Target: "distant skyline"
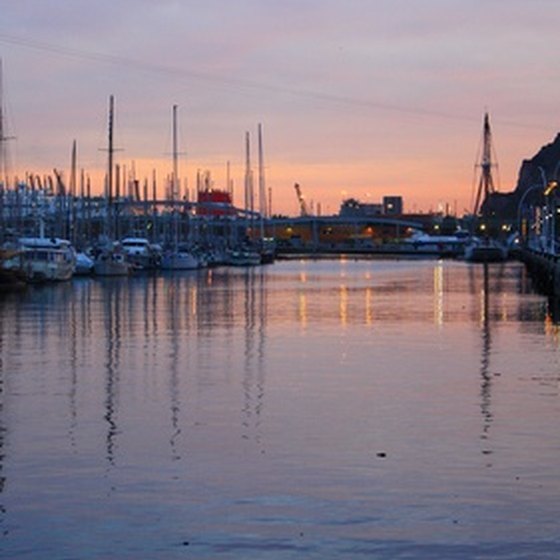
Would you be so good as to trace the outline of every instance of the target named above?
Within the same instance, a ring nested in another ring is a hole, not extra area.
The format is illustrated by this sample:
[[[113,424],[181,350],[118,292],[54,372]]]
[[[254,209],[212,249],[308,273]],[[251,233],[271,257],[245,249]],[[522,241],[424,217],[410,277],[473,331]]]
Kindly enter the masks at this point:
[[[263,126],[266,185],[272,189],[272,212],[296,215],[299,209],[293,185],[299,183],[306,197],[325,214],[337,212],[343,198],[353,197],[365,202],[376,202],[386,195],[402,195],[406,212],[445,209],[461,213],[471,209],[476,160],[480,144],[484,111],[489,111],[498,164],[498,182],[501,192],[513,190],[522,160],[531,157],[560,132],[560,86],[558,66],[560,4],[553,0],[421,0],[413,3],[403,0],[231,0],[181,0],[99,0],[95,2],[78,0],[0,0],[0,56],[3,66],[3,100],[6,113],[5,135],[17,137],[7,143],[12,174],[52,172],[53,168],[62,169],[68,178],[72,141],[78,141],[78,166],[92,175],[94,192],[101,192],[105,160],[108,96],[116,96],[115,142],[117,162],[129,168],[134,160],[138,177],[148,177],[156,167],[162,192],[164,175],[171,172],[171,113],[173,104],[179,105],[180,176],[194,189],[197,170],[210,170],[217,188],[225,188],[226,162],[230,160],[237,206],[243,203],[244,141],[246,131],[251,132],[253,169],[257,171],[257,125]]]

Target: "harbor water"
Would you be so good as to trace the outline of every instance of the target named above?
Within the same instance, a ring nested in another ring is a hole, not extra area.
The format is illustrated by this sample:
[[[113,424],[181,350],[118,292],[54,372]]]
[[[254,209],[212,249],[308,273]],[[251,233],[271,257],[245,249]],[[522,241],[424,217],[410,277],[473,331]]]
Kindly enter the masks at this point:
[[[83,278],[6,295],[0,299],[0,557],[14,559],[336,559],[341,558],[412,559],[557,559],[560,549],[560,370],[559,333],[554,305],[533,291],[522,264],[511,262],[482,266],[455,261],[343,260],[292,261],[254,268],[221,268],[164,275],[107,279]]]

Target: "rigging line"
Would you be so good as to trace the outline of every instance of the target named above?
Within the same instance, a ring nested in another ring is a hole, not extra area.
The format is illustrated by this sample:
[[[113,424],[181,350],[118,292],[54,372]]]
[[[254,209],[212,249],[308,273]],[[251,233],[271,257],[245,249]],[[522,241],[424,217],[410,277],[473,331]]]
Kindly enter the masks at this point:
[[[473,212],[476,205],[476,201],[479,179],[479,169],[483,166],[481,165],[483,150],[483,135],[480,135],[479,138],[473,169],[471,191],[471,212]]]
[[[500,169],[496,150],[494,144],[494,142],[492,142],[491,148],[494,164],[493,162],[492,168],[493,166],[496,172],[496,183],[495,188],[498,193],[501,189]]]
[[[475,199],[477,190],[478,182],[478,174],[477,170],[479,166],[478,163],[475,163],[473,169],[471,188],[470,207],[470,212],[474,212],[475,204]],[[477,162],[478,160],[478,154],[477,156]]]
[[[27,39],[11,35],[0,33],[0,43],[5,43],[74,58],[130,67],[143,71],[152,72],[177,78],[189,78],[232,87],[287,94],[294,96],[353,106],[370,108],[376,110],[426,117],[431,117],[464,122],[479,122],[478,118],[428,109],[400,106],[389,103],[374,101],[335,94],[303,89],[297,89],[284,86],[218,76],[207,73],[139,61],[140,60],[99,52],[89,51]],[[506,120],[502,121],[494,119],[494,121],[503,126],[527,129],[550,130],[550,126],[534,125]]]

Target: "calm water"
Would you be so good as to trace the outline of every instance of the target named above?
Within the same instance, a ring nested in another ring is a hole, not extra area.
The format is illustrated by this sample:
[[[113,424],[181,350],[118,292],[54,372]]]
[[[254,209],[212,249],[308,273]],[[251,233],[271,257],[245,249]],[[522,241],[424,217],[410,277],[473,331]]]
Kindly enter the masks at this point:
[[[4,558],[75,559],[311,558],[487,559],[558,558],[560,553],[560,372],[559,331],[546,299],[531,292],[523,267],[516,263],[485,267],[450,261],[326,261],[281,263],[251,270],[223,269],[158,277],[105,280],[85,279],[62,285],[36,288],[0,299],[0,381],[2,385],[0,416],[0,556]]]

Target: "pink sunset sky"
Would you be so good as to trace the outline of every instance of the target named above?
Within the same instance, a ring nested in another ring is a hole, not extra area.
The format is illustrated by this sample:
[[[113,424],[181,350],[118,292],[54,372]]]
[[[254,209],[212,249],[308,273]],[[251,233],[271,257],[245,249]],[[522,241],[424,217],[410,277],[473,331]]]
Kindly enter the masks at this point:
[[[230,160],[237,204],[242,205],[245,131],[251,132],[255,173],[257,124],[263,125],[266,185],[272,189],[272,212],[296,215],[299,208],[292,184],[299,182],[307,200],[321,205],[322,214],[335,213],[345,197],[377,203],[384,195],[402,195],[407,212],[449,208],[461,214],[472,207],[472,190],[485,110],[490,113],[501,191],[512,191],[522,159],[531,157],[560,131],[559,3],[555,0],[258,0],[112,0],[51,0],[0,1],[0,54],[3,64],[3,98],[6,117],[4,135],[17,137],[7,143],[11,173],[21,176],[26,172],[44,173],[56,168],[69,172],[72,141],[78,141],[78,166],[93,175],[93,191],[102,192],[102,172],[105,168],[108,98],[112,93],[116,99],[115,138],[117,163],[128,166],[134,161],[140,179],[156,168],[160,177],[171,171],[171,106],[179,106],[180,175],[194,189],[197,170],[210,170],[217,187],[225,186],[226,162]]]

